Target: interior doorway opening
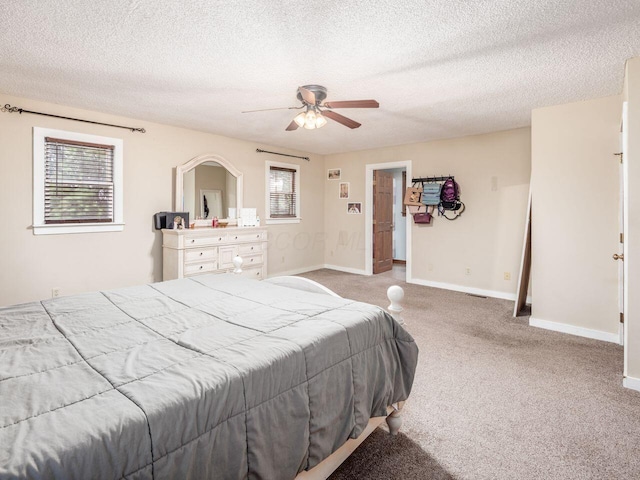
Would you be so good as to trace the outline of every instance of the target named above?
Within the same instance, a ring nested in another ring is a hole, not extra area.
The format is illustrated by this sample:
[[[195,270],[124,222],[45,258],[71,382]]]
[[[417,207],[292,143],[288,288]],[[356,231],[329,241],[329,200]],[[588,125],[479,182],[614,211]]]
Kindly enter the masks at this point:
[[[402,161],[367,165],[366,170],[365,238],[365,253],[366,257],[365,268],[366,274],[381,274],[409,282],[411,278],[411,217],[403,208],[404,193],[406,189],[406,184],[411,178],[411,161]]]

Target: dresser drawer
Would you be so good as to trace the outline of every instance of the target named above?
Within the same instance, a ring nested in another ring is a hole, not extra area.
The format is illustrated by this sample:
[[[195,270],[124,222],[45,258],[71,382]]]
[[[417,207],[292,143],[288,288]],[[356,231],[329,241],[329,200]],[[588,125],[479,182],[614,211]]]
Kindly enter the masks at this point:
[[[245,232],[237,233],[229,233],[228,240],[233,243],[238,242],[261,241],[266,240],[266,232],[248,232],[244,233]]]
[[[262,244],[258,243],[254,243],[256,244],[243,244],[239,245],[239,255],[243,257],[247,255],[251,255],[259,253],[263,252],[262,251]]]
[[[256,255],[252,255],[242,256],[243,262],[242,268],[251,268],[253,264],[254,265],[262,265],[263,261],[263,256],[262,254],[258,254]]]
[[[227,240],[227,235],[222,233],[214,235],[208,236],[186,235],[185,234],[184,243],[185,248],[215,245],[223,243]]]
[[[202,248],[186,249],[184,255],[184,259],[185,263],[190,262],[200,262],[212,260],[215,260],[217,256],[217,249],[210,247],[208,248]]]
[[[201,273],[212,272],[216,270],[217,266],[216,261],[212,261],[208,262],[204,262],[189,264],[184,265],[184,276],[196,275]]]

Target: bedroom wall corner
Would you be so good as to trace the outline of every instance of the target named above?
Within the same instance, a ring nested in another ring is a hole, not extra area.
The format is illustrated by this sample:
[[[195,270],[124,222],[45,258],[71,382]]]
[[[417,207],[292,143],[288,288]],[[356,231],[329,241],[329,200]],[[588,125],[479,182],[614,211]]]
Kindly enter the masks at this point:
[[[362,202],[365,207],[366,165],[411,160],[413,177],[453,174],[460,185],[462,201],[466,204],[466,211],[458,220],[451,221],[435,217],[431,225],[419,226],[412,224],[407,234],[411,235],[412,282],[468,291],[482,291],[503,298],[514,298],[520,259],[529,187],[530,167],[530,128],[524,128],[487,134],[340,154],[328,155],[325,160],[326,169],[341,169],[341,180],[328,180],[325,172],[325,221],[327,236],[325,255],[327,265],[357,272],[365,272],[365,215],[347,214],[347,202]],[[339,199],[338,182],[350,182],[350,196],[348,200]],[[504,280],[504,272],[510,273],[510,280]]]

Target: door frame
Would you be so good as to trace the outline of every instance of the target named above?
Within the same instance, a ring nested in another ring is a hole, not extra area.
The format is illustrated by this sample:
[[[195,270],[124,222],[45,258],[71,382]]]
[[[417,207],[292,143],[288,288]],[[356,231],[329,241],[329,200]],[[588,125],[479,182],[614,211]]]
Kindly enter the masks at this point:
[[[620,250],[628,257],[627,239],[626,237],[629,230],[629,192],[628,159],[626,156],[628,149],[628,102],[624,100],[622,112],[622,156],[621,173],[622,207],[622,233],[624,233],[623,243],[620,244]],[[628,310],[629,297],[628,282],[629,275],[628,266],[628,261],[622,261],[622,295],[623,299],[622,306],[622,312],[625,316],[622,326],[623,362],[623,378],[627,378],[629,345],[628,332],[628,323],[629,319],[627,314]]]
[[[365,275],[373,275],[373,174],[374,170],[398,169],[402,168],[406,169],[407,181],[408,185],[412,176],[412,160],[406,160],[404,161],[390,162],[370,164],[365,164],[365,207],[364,211],[365,215]],[[411,234],[412,216],[407,213],[406,220],[406,281],[408,284],[412,280],[411,261]]]

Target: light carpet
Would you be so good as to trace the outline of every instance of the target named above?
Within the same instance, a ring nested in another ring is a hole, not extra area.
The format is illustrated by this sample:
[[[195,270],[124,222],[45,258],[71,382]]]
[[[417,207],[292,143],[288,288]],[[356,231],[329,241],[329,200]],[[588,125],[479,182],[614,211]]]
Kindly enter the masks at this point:
[[[622,346],[540,329],[528,326],[528,317],[512,318],[513,302],[472,296],[466,294],[404,283],[387,274],[368,277],[326,270],[319,270],[301,275],[322,283],[342,296],[387,307],[386,290],[393,283],[405,288],[404,318],[421,351],[413,390],[404,410],[404,423],[399,436],[392,437],[380,429],[374,432],[330,478],[334,480],[353,479],[640,479],[640,393],[622,387],[623,351]]]

